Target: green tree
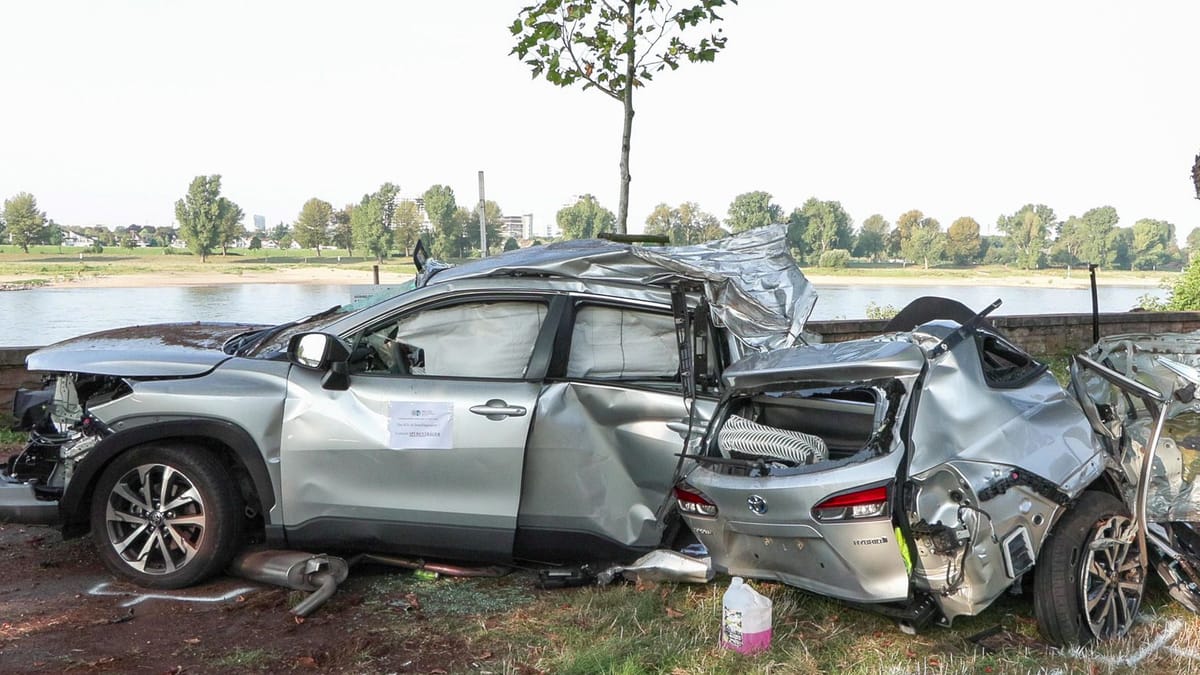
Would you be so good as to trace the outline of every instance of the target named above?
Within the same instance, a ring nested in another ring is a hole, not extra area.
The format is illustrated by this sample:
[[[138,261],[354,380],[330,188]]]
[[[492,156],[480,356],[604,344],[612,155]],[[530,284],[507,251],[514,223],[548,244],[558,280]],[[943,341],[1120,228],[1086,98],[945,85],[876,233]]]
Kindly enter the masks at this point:
[[[445,259],[453,256],[458,248],[458,239],[462,235],[454,218],[457,208],[454,191],[449,186],[433,185],[423,195],[425,212],[432,226],[433,241],[429,251],[435,258]]]
[[[305,202],[293,226],[294,236],[303,248],[314,248],[319,258],[321,254],[321,246],[328,243],[330,226],[333,221],[333,208],[331,204],[315,197]]]
[[[726,233],[720,228],[719,221],[715,216],[701,210],[696,202],[685,202],[677,208],[673,208],[664,203],[657,206],[647,218],[645,230],[646,234],[667,235],[673,245],[688,245],[701,243],[723,237]]]
[[[520,248],[518,241],[512,237],[508,237],[505,241],[503,245],[503,251],[506,252],[516,250]]]
[[[222,256],[227,255],[228,247],[241,238],[245,236],[246,232],[243,224],[244,212],[239,206],[226,198],[219,197],[219,206],[221,217],[219,225],[219,239],[218,244],[222,250]]]
[[[805,239],[809,250],[819,255],[831,249],[849,249],[852,243],[853,229],[853,221],[838,201],[823,201],[813,197],[807,200],[800,210],[805,222]]]
[[[787,218],[787,225],[786,238],[792,254],[797,261],[802,263],[806,261],[811,251],[807,238],[808,218],[801,207],[795,207]]]
[[[1052,209],[1044,205],[1027,204],[1010,216],[999,216],[997,223],[998,228],[1007,238],[1006,248],[1011,248],[1014,253],[1015,263],[1020,267],[1026,269],[1039,269],[1044,265],[1049,233],[1057,228],[1056,218]]]
[[[914,209],[901,214],[897,219],[895,227],[889,232],[885,240],[886,253],[893,258],[901,258],[904,247],[911,234],[912,228],[925,217],[922,211]]]
[[[28,253],[30,245],[41,243],[48,237],[46,213],[38,210],[36,199],[31,193],[21,192],[4,201],[3,219],[10,241],[14,244],[21,247],[23,252]]]
[[[395,216],[396,223],[395,238],[395,244],[402,248],[406,257],[419,238],[422,221],[420,210],[416,202],[410,199],[403,199],[397,206]]]
[[[712,62],[727,41],[719,31],[695,40],[693,29],[701,24],[722,21],[717,10],[738,0],[702,0],[684,3],[678,7],[664,0],[544,0],[522,9],[510,29],[517,40],[512,52],[530,66],[534,79],[542,75],[549,83],[564,87],[580,82],[584,89],[592,88],[621,103],[624,111],[620,163],[621,174],[619,208],[616,224],[618,233],[626,233],[630,180],[629,159],[634,108],[633,103],[634,90],[653,79],[654,74],[668,68],[674,70],[683,62]]]
[[[771,202],[772,196],[764,191],[754,191],[737,195],[729,206],[726,222],[731,232],[737,234],[756,228],[783,222],[783,212],[780,206]]]
[[[1200,257],[1196,254],[1200,252],[1200,227],[1196,227],[1190,231],[1186,239],[1187,256],[1189,261]]]
[[[366,194],[351,212],[351,226],[353,233],[353,240],[357,246],[376,256],[376,260],[381,263],[390,248],[388,233],[383,230],[380,204],[373,194]]]
[[[500,236],[500,222],[503,217],[503,212],[498,203],[487,199],[484,204],[485,225],[490,252],[498,251],[502,243]],[[477,203],[470,213],[471,222],[466,226],[469,243],[473,249],[481,249],[479,221],[479,208]]]
[[[354,204],[349,204],[333,212],[332,218],[333,222],[330,233],[330,241],[336,248],[343,248],[347,250],[347,255],[352,257],[354,246],[353,229],[351,225],[351,215],[354,208]]]
[[[283,243],[285,239],[290,243],[292,236],[290,227],[283,222],[280,222],[270,230],[267,236],[269,240],[274,242],[278,248],[286,248]]]
[[[1109,205],[1088,210],[1080,217],[1078,225],[1079,255],[1080,261],[1098,264],[1107,267],[1115,264],[1116,254],[1116,232],[1119,221],[1117,210]]]
[[[364,195],[359,204],[351,214],[351,227],[355,244],[375,256],[378,262],[382,263],[384,258],[389,254],[394,243],[394,232],[393,228],[397,206],[396,201],[398,188],[390,183],[384,183],[378,191]]]
[[[1134,234],[1132,228],[1128,228],[1116,227],[1112,234],[1113,263],[1114,267],[1121,269],[1131,269],[1133,261],[1134,241]]]
[[[252,236],[249,242],[248,248],[251,250],[262,250],[262,240],[257,234]]]
[[[939,221],[932,218],[924,217],[910,226],[908,237],[903,240],[902,253],[903,258],[914,263],[921,262],[925,269],[929,268],[931,262],[939,262],[945,257],[946,235],[942,232]]]
[[[946,233],[945,252],[956,264],[963,265],[970,264],[978,260],[982,242],[980,234],[980,225],[972,217],[960,217],[951,224]]]
[[[890,223],[880,214],[873,214],[864,221],[856,238],[853,250],[854,255],[863,258],[869,258],[877,262],[885,251],[886,238],[891,227]]]
[[[175,207],[176,219],[179,223],[179,234],[186,241],[189,248],[205,262],[215,248],[222,245],[226,238],[228,223],[231,218],[240,215],[240,208],[233,214],[230,208],[237,208],[233,203],[222,198],[220,194],[220,175],[215,175],[198,176],[192,181],[184,198],[177,201]]]
[[[1174,260],[1177,252],[1175,241],[1175,225],[1164,221],[1151,219],[1140,219],[1133,226],[1132,268],[1137,269],[1156,269]]]
[[[585,194],[574,204],[560,209],[556,215],[556,221],[565,239],[584,239],[596,237],[600,232],[611,232],[615,222],[615,216],[611,211],[601,205],[593,195]]]

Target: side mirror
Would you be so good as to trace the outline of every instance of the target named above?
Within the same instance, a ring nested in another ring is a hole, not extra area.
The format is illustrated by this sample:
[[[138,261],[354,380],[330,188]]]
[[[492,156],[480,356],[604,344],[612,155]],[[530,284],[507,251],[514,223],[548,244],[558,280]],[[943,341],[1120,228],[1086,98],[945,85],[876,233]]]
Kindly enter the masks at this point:
[[[312,370],[325,370],[326,374],[321,385],[326,389],[343,390],[348,389],[349,382],[347,362],[350,355],[349,350],[341,340],[334,336],[326,333],[304,333],[291,337],[288,348],[288,357],[290,362],[297,366]]]

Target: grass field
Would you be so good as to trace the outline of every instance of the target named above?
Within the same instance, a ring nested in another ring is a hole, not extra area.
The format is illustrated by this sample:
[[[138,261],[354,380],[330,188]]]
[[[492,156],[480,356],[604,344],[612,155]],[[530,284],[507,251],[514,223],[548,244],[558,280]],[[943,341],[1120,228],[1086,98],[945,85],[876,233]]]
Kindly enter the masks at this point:
[[[773,600],[773,640],[771,650],[746,657],[718,647],[722,595],[729,579],[721,576],[708,585],[618,583],[608,587],[537,591],[528,575],[520,574],[496,580],[454,579],[420,580],[403,573],[376,577],[364,592],[359,624],[383,644],[413,639],[414,627],[410,621],[396,621],[395,599],[413,595],[420,599],[424,619],[417,631],[453,638],[475,654],[490,654],[489,662],[461,672],[617,674],[666,673],[677,675],[708,673],[1177,673],[1200,672],[1200,620],[1176,605],[1156,581],[1142,611],[1144,619],[1126,639],[1083,649],[1055,649],[1039,639],[1030,596],[1004,596],[979,616],[959,618],[952,627],[930,627],[915,635],[903,634],[891,620],[776,583],[754,582],[755,587]],[[369,659],[358,665],[370,671]]]
[[[9,286],[35,286],[89,278],[161,273],[180,274],[211,274],[217,284],[226,276],[238,276],[251,272],[267,273],[288,268],[320,267],[370,271],[377,262],[373,257],[349,256],[345,250],[323,249],[319,257],[315,250],[231,250],[229,255],[213,254],[204,262],[190,252],[174,249],[148,248],[127,249],[114,247],[97,254],[67,247],[33,246],[28,254],[13,246],[0,246],[0,274]],[[381,270],[409,274],[415,271],[408,257],[394,257],[383,260]]]

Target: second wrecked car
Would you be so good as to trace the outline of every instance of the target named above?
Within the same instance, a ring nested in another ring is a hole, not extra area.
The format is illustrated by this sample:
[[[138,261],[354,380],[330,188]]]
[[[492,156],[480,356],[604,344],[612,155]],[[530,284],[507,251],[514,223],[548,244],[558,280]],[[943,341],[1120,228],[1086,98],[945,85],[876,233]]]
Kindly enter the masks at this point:
[[[1036,618],[1044,635],[1055,644],[1076,644],[1125,634],[1138,612],[1152,556],[1163,557],[1164,576],[1194,601],[1195,532],[1185,523],[1160,533],[1156,543],[1174,545],[1147,550],[1146,476],[1158,476],[1160,521],[1167,519],[1165,503],[1189,507],[1183,515],[1195,517],[1197,498],[1179,499],[1178,452],[1174,477],[1152,472],[1150,447],[1175,447],[1169,439],[1157,444],[1163,414],[1200,409],[1195,403],[1166,405],[1187,382],[1159,366],[1154,387],[1136,381],[1137,368],[1120,357],[1140,351],[1132,340],[1116,338],[1076,360],[1069,392],[1042,365],[988,326],[984,318],[951,301],[928,299],[906,310],[877,338],[752,355],[724,371],[725,394],[696,457],[698,464],[676,491],[679,507],[689,525],[712,554],[715,569],[735,575],[775,580],[889,614],[911,629],[981,612],[1006,590],[1031,580]]]

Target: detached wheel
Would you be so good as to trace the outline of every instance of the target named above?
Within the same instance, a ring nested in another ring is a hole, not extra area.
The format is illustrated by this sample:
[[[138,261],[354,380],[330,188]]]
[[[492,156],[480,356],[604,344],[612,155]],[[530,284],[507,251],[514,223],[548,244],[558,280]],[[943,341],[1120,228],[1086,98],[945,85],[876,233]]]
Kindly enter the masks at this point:
[[[1085,492],[1049,535],[1036,564],[1034,583],[1034,610],[1041,632],[1046,639],[1057,645],[1083,645],[1095,640],[1106,640],[1127,634],[1138,612],[1146,579],[1146,570],[1140,562],[1133,524],[1125,504],[1108,493]]]
[[[185,444],[140,447],[124,453],[109,465],[98,480],[91,504],[91,530],[102,561],[114,573],[143,586],[158,588],[183,588],[220,572],[230,561],[241,539],[243,504],[233,480],[219,460],[203,447]]]

